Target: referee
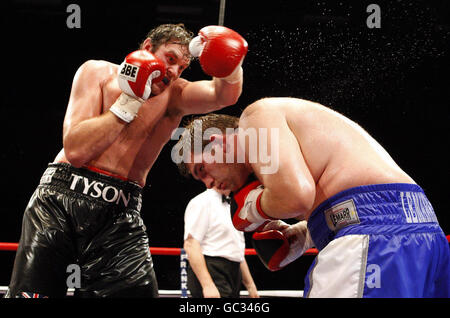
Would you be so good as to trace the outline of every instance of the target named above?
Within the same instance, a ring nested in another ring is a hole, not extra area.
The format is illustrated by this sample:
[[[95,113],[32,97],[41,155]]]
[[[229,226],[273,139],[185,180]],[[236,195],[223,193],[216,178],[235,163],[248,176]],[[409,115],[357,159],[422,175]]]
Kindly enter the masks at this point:
[[[245,242],[244,233],[236,230],[232,224],[227,193],[222,193],[218,190],[208,189],[192,199],[187,206],[184,218],[185,225],[184,232],[184,248],[187,254],[189,263],[188,270],[188,287],[193,298],[215,298],[219,297],[230,298],[239,298],[241,283],[247,288],[250,297],[255,298],[259,297],[257,290],[245,259]]]

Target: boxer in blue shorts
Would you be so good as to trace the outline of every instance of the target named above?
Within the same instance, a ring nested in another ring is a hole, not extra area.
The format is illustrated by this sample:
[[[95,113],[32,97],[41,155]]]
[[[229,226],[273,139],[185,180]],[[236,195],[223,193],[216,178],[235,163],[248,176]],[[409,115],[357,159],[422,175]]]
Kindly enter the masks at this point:
[[[231,209],[234,226],[239,230],[251,232],[255,231],[255,247],[268,268],[274,270],[282,268],[300,256],[306,250],[314,246],[320,250],[306,277],[304,297],[450,297],[450,264],[449,247],[432,206],[423,191],[407,173],[400,168],[382,146],[355,122],[320,104],[295,98],[264,98],[247,107],[239,118],[223,115],[211,114],[192,120],[176,147],[184,160],[178,165],[181,172],[203,182],[208,187],[231,190],[233,194]],[[298,218],[298,223],[289,225],[280,220]],[[202,141],[196,141],[201,126]]]
[[[351,188],[341,192],[322,203],[311,215],[308,220],[308,230],[315,245],[320,251],[306,278],[305,296],[310,297],[427,297],[449,297],[449,268],[450,264],[448,243],[439,225],[432,207],[421,188],[413,184],[378,184]],[[335,271],[330,272],[329,268],[335,264],[346,269],[337,277]]]

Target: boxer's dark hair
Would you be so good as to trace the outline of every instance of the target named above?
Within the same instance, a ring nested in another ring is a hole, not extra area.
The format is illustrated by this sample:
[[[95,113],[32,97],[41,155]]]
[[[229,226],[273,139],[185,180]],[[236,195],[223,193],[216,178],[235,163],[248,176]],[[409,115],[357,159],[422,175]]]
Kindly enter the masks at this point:
[[[176,145],[180,151],[180,156],[185,156],[190,154],[183,154],[183,149],[187,148],[191,149],[192,154],[194,151],[194,140],[202,140],[202,151],[212,141],[203,139],[204,133],[207,129],[212,128],[219,129],[224,134],[226,133],[226,129],[229,128],[235,129],[239,127],[239,119],[238,117],[222,114],[216,114],[212,113],[202,116],[188,119],[184,125],[185,130]],[[183,159],[183,162],[176,164],[181,175],[188,177],[190,176],[190,172]]]
[[[145,39],[150,38],[152,45],[152,51],[155,52],[162,44],[169,43],[173,43],[188,46],[194,35],[194,33],[190,31],[185,28],[184,24],[180,23],[178,24],[163,24],[149,31]],[[142,49],[143,42],[139,45]]]

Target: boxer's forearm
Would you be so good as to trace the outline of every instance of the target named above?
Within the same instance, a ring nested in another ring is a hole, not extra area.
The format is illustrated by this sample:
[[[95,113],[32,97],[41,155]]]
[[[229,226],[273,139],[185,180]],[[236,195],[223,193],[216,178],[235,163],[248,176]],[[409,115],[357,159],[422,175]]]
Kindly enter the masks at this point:
[[[270,188],[265,188],[261,197],[261,210],[269,216],[276,219],[285,219],[301,217],[310,211],[312,204],[314,201],[314,193],[313,189],[306,188],[302,191],[295,192],[291,192],[287,189],[284,191],[274,190]]]
[[[235,104],[238,100],[242,92],[243,78],[243,74],[242,69],[243,68],[239,67],[238,72],[232,77],[230,81],[223,79],[217,78],[213,78],[214,89],[217,99],[217,103],[220,105],[226,106]]]
[[[182,115],[193,114],[202,114],[216,111],[236,103],[242,91],[242,80],[232,84],[218,78],[214,78],[211,80],[205,80],[192,82],[188,82],[183,89],[181,102],[179,103],[178,110]]]
[[[126,123],[110,112],[107,112],[99,116],[80,122],[69,130],[64,132],[63,142],[65,155],[67,159],[73,166],[78,167],[82,166],[93,159],[97,157],[107,149],[116,139],[126,124]]]

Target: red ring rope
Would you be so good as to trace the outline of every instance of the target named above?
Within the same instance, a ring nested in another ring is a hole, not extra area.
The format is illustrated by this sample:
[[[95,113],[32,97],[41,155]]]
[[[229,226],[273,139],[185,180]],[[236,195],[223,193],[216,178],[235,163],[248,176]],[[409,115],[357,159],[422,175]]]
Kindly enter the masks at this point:
[[[159,247],[150,247],[150,250],[151,254],[156,255],[180,255],[181,251],[181,248]],[[0,242],[0,251],[16,251],[18,247],[18,243]],[[318,254],[318,250],[314,248],[310,249],[309,249],[302,255],[316,255]],[[245,255],[256,255],[256,251],[253,249],[245,249]],[[448,242],[450,242],[450,235],[446,236]]]
[[[150,247],[150,250],[151,254],[156,255],[180,255],[181,251],[181,248],[159,247]],[[0,251],[16,251],[18,247],[18,243],[17,243],[0,242]],[[315,255],[319,252],[318,251],[317,249],[309,249],[303,254],[306,255]],[[245,249],[245,255],[257,255],[255,250],[253,249]]]

